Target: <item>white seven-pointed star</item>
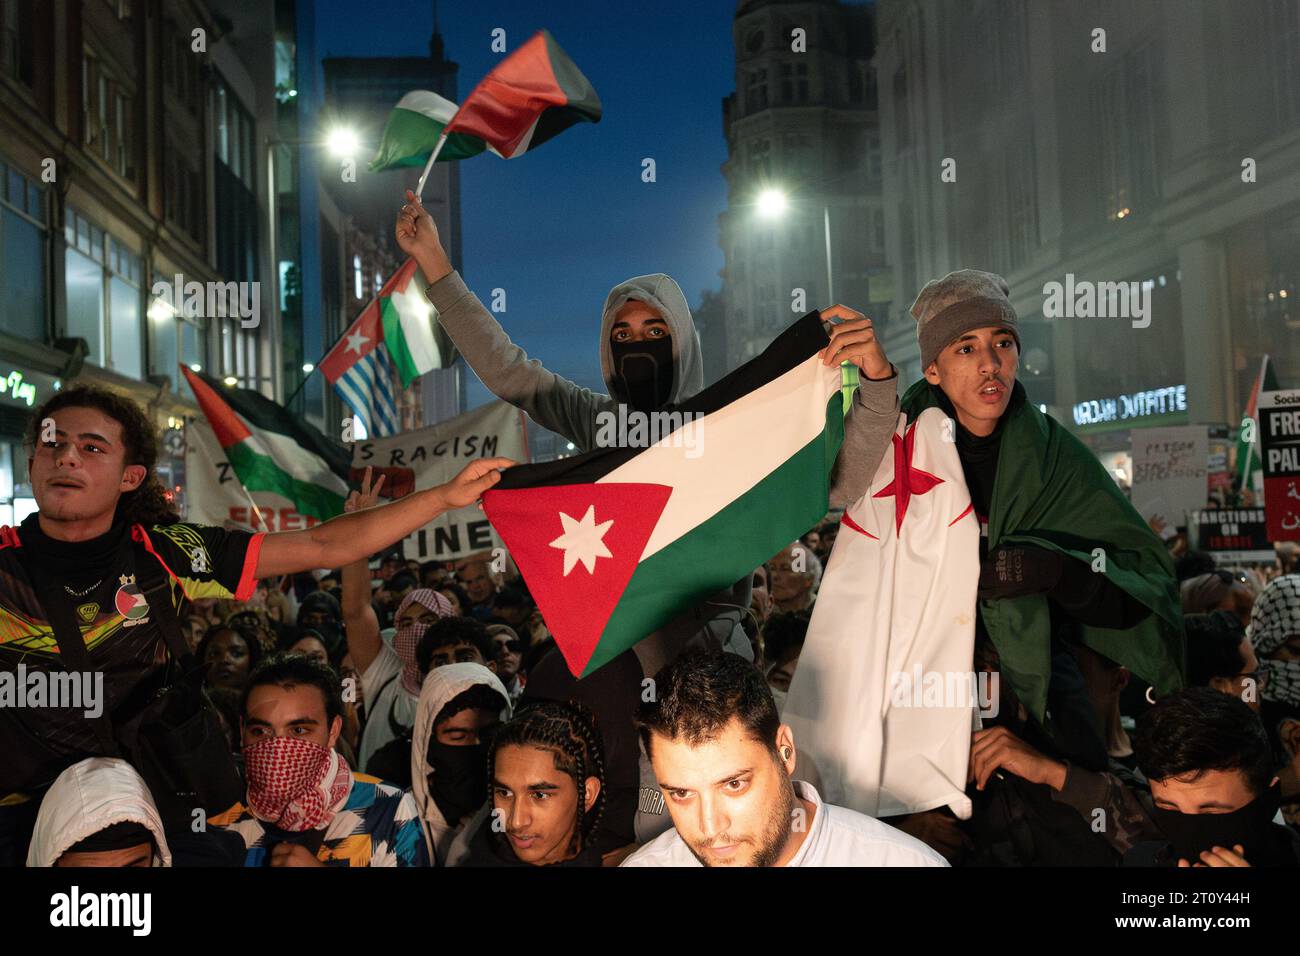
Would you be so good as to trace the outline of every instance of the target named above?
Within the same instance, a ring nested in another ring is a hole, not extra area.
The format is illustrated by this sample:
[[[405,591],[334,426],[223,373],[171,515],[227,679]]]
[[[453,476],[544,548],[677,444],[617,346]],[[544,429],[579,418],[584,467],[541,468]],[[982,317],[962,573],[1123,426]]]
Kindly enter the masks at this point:
[[[597,525],[594,516],[594,505],[590,505],[580,522],[563,512],[558,513],[565,533],[548,544],[552,547],[562,549],[564,553],[563,575],[567,576],[580,560],[589,573],[594,573],[595,559],[599,557],[613,557],[602,539],[612,524],[612,519]]]
[[[364,335],[358,330],[354,334],[347,336],[347,343],[345,351],[354,351],[360,354],[361,349],[364,344],[369,341],[368,337]]]

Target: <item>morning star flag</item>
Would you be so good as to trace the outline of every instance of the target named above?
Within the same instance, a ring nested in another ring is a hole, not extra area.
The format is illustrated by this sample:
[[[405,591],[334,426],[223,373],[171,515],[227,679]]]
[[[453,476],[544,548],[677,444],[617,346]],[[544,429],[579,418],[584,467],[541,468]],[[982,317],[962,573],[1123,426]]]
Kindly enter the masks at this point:
[[[408,259],[389,280],[317,366],[352,411],[364,421],[368,434],[386,436],[400,431],[394,373],[405,389],[419,376],[445,365],[449,351],[435,334],[435,313],[423,290],[423,280],[413,259]]]
[[[324,521],[341,513],[349,488],[344,478],[350,465],[345,449],[328,441],[324,436],[275,402],[252,390],[223,387],[209,377],[182,366],[183,372],[232,469],[248,492],[271,492],[290,502],[298,514]]]
[[[1259,494],[1262,490],[1261,467],[1258,436],[1255,441],[1246,441],[1247,432],[1243,429],[1239,437],[1236,453],[1237,472],[1236,479],[1237,490],[1250,489]],[[1252,388],[1242,420],[1243,424],[1248,419],[1254,422],[1254,427],[1258,430],[1258,412],[1259,396],[1262,391],[1276,391],[1278,387],[1275,374],[1268,355],[1265,355]]]
[[[822,366],[818,353],[829,341],[816,312],[791,325],[760,355],[673,410],[680,426],[652,445],[600,449],[568,459],[511,468],[483,498],[483,510],[509,550],[574,676],[587,675],[707,596],[734,583],[817,523],[828,510],[828,477],[844,435],[839,368]],[[637,441],[631,412],[628,444]]]
[[[896,434],[863,498],[847,509],[826,572],[782,716],[812,755],[822,775],[825,800],[882,817],[948,806],[961,818],[972,809],[964,791],[974,717],[995,715],[999,688],[972,675],[975,617],[978,612],[997,656],[997,679],[1050,734],[1054,725],[1046,709],[1053,640],[1052,610],[1042,593],[976,602],[981,536],[991,553],[1001,546],[1055,551],[1105,577],[1149,612],[1128,628],[1101,628],[1074,621],[1074,632],[1084,645],[1128,669],[1164,696],[1183,686],[1183,626],[1173,565],[1167,550],[1089,449],[1070,432],[1027,400],[1022,383],[1016,383],[1003,418],[989,516],[975,515],[940,390],[922,379],[904,393]]]
[[[449,149],[455,133],[476,140],[505,158],[513,158],[541,144],[579,121],[599,122],[601,115],[600,100],[592,85],[546,30],[541,30],[508,56],[481,80],[445,127],[448,138],[443,150]]]
[[[405,94],[390,113],[377,153],[369,167],[374,172],[395,168],[424,166],[429,159],[444,129],[458,109],[456,104],[431,91],[417,90]],[[468,158],[483,152],[486,147],[484,140],[463,134],[449,134],[438,156],[438,161],[444,162]]]
[[[980,532],[959,458],[948,418],[940,408],[927,408],[914,420],[901,413],[894,436],[865,495],[846,510],[819,592],[798,666],[781,716],[816,762],[829,800],[878,817],[948,806],[962,820],[970,817],[971,803],[964,793],[975,701],[965,678],[972,670]],[[923,698],[925,674],[958,675],[955,698]]]

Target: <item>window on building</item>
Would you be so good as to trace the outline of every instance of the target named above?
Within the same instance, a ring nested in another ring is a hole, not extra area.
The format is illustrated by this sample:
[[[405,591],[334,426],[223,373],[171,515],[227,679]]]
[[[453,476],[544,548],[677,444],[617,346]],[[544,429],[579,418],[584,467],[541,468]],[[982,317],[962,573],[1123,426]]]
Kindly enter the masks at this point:
[[[167,150],[164,169],[165,217],[197,242],[202,242],[205,229],[203,199],[200,176],[182,150]]]
[[[37,180],[0,161],[0,302],[4,303],[4,331],[30,341],[44,341],[46,337],[46,252],[48,244],[48,216],[46,192]]]
[[[353,255],[353,272],[354,298],[358,300],[362,300],[364,296],[362,263],[360,255]]]
[[[82,110],[83,143],[118,174],[132,181],[135,177],[134,92],[118,79],[102,60],[88,50],[83,50],[82,65],[82,79],[83,83]]]
[[[771,176],[771,145],[770,140],[762,139],[751,142],[749,149],[749,166],[751,174],[767,176]]]
[[[767,68],[759,68],[748,71],[747,76],[746,101],[748,113],[766,109],[768,105]]]
[[[87,360],[132,378],[141,378],[143,369],[143,261],[138,255],[73,209],[68,208],[65,229],[67,248],[65,257],[66,335],[85,339],[88,346]]]
[[[0,0],[0,73],[29,87],[33,85],[33,61],[35,0]]]
[[[1272,79],[1271,102],[1274,126],[1281,128],[1293,125],[1300,119],[1300,64],[1296,52],[1300,47],[1300,5],[1293,0],[1268,0],[1264,20],[1267,25],[1267,54],[1269,61],[1268,73]]]
[[[782,63],[780,68],[782,83],[782,102],[788,104],[806,103],[809,97],[808,76],[808,68],[805,62],[796,63]]]
[[[1097,132],[1097,174],[1100,180],[1098,193],[1104,217],[1112,221],[1128,218],[1151,204],[1158,194],[1158,88],[1157,84],[1159,48],[1152,42],[1127,51],[1122,60],[1100,77],[1093,94],[1093,109]]]
[[[904,66],[900,65],[896,70],[893,77],[893,91],[894,123],[900,150],[910,149],[912,145],[912,137],[909,107],[907,74]]]
[[[882,176],[882,161],[880,137],[874,133],[866,133],[867,171],[870,178],[878,181]]]

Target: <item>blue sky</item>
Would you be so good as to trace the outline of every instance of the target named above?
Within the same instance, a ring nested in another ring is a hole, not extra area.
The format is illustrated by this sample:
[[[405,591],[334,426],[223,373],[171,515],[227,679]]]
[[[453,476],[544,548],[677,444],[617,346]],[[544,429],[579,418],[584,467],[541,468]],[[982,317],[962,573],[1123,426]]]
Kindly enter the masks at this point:
[[[554,371],[603,392],[596,342],[601,306],[609,287],[632,275],[663,271],[676,278],[693,307],[704,289],[719,289],[722,260],[716,219],[727,203],[721,165],[726,159],[720,100],[735,88],[731,0],[657,0],[653,6],[594,0],[507,2],[500,0],[441,0],[438,18],[449,58],[459,63],[460,100],[503,55],[491,51],[492,30],[503,27],[510,50],[544,26],[597,88],[605,112],[599,125],[580,124],[522,157],[508,162],[486,154],[462,163],[463,275],[485,302],[494,287],[506,289],[508,311],[498,317],[515,342]],[[361,14],[354,0],[317,0],[317,47],[321,56],[426,55],[432,24],[431,0],[372,0]],[[642,159],[655,159],[657,182],[641,182]],[[488,398],[476,380],[469,391],[471,407]]]

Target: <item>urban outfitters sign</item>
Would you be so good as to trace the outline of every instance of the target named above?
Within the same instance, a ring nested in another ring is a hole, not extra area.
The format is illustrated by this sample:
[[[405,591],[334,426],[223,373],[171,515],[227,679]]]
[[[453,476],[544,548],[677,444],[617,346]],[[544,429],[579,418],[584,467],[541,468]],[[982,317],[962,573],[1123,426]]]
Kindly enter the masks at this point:
[[[1162,388],[1140,391],[1108,398],[1084,401],[1073,405],[1074,424],[1081,427],[1116,422],[1154,418],[1187,412],[1186,386],[1181,384]]]

